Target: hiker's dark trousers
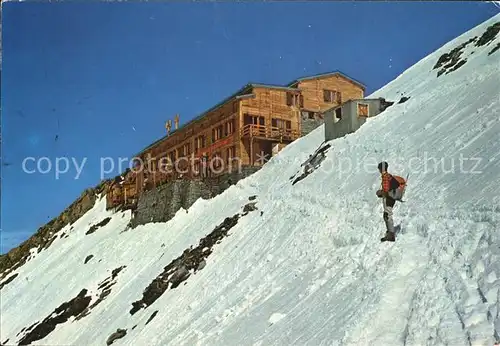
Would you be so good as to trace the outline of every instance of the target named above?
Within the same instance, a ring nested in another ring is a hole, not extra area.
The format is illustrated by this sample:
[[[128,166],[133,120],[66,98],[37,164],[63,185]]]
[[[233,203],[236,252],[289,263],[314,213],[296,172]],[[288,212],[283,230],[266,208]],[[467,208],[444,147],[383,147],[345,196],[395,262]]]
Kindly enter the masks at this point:
[[[396,201],[393,199],[389,197],[384,197],[383,200],[384,211],[383,212],[383,216],[386,226],[387,233],[388,232],[394,233],[393,211],[393,207],[394,207]]]

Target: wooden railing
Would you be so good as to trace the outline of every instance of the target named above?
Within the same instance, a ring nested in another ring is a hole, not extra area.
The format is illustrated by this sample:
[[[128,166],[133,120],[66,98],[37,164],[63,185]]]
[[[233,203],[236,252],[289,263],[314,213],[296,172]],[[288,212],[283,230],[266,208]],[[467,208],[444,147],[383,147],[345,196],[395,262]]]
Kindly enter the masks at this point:
[[[299,133],[295,130],[269,126],[252,124],[249,124],[242,127],[240,131],[241,137],[257,137],[269,139],[282,140],[294,140],[299,138]]]

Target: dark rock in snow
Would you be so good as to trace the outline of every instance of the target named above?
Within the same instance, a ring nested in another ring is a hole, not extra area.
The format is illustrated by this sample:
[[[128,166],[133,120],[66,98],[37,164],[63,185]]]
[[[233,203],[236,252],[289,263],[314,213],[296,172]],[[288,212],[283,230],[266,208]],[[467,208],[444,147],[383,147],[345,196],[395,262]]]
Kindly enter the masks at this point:
[[[86,232],[86,236],[87,235],[94,233],[99,227],[102,227],[106,225],[111,219],[112,218],[108,217],[106,218],[97,224],[90,227],[90,229]]]
[[[88,261],[94,257],[93,255],[88,255],[85,259],[84,264],[88,263]]]
[[[497,35],[500,30],[500,22],[498,22],[488,27],[481,37],[477,41],[475,45],[478,47],[486,45],[490,43],[495,39]]]
[[[398,104],[401,104],[405,102],[411,98],[409,97],[405,97],[407,96],[403,97],[399,100]]]
[[[186,249],[183,254],[174,260],[164,268],[163,272],[158,275],[145,289],[141,299],[132,303],[132,308],[129,313],[133,315],[141,309],[146,308],[152,304],[168,289],[174,289],[187,280],[191,275],[204,268],[206,264],[205,260],[212,252],[213,246],[221,241],[224,237],[228,236],[228,231],[237,224],[241,214],[236,214],[231,217],[228,217],[209,234],[204,238],[201,239],[197,247]],[[251,203],[245,206],[246,211],[256,210],[254,207],[248,206],[256,203]]]
[[[203,258],[199,264],[196,270],[198,271],[203,269],[206,265],[206,262]]]
[[[145,324],[146,325],[157,315],[158,311],[158,310],[154,311],[153,313],[149,318]]]
[[[17,273],[12,275],[3,282],[0,285],[0,290],[5,286],[14,280],[19,274]]]
[[[118,268],[117,268],[112,271],[111,277],[109,277],[103,281],[98,285],[98,290],[102,290],[101,291],[98,298],[93,304],[88,307],[77,316],[76,315],[75,320],[79,320],[89,315],[92,310],[104,300],[108,297],[111,292],[111,288],[116,282],[114,280],[119,272],[127,266],[123,266]]]
[[[457,70],[467,62],[467,58],[462,58],[461,56],[465,47],[475,41],[475,46],[479,47],[490,44],[496,37],[500,29],[500,21],[487,28],[480,38],[474,37],[458,46],[453,49],[448,53],[443,54],[438,60],[433,69],[441,68],[438,72],[438,77],[444,73],[447,74]],[[500,42],[494,49],[487,54],[490,55],[500,48]],[[471,52],[472,55],[475,52]]]
[[[118,268],[117,268],[112,271],[112,279],[114,280],[116,277],[121,271],[121,270],[125,268],[127,266],[122,266]]]
[[[380,106],[380,112],[382,112],[386,110],[386,109],[394,104],[395,103],[391,101],[387,101],[383,98],[380,98],[381,103]]]
[[[456,47],[449,52],[442,55],[438,60],[433,69],[442,68],[438,72],[437,76],[439,76],[446,72],[447,73],[454,71],[466,63],[466,59],[461,59],[461,56],[466,46],[477,40],[477,37],[474,37],[469,40]]]
[[[117,331],[110,335],[107,340],[106,343],[108,346],[112,344],[115,340],[122,338],[126,335],[126,330],[122,329],[117,329]]]
[[[493,54],[494,53],[498,50],[500,49],[500,41],[488,54],[489,55]]]
[[[467,61],[467,59],[463,59],[463,60],[458,61],[453,67],[446,72],[446,74],[448,74],[456,70],[466,63]]]
[[[323,145],[323,143],[314,153],[309,156],[309,158],[300,166],[304,166],[304,172],[291,183],[294,185],[305,178],[315,170],[320,167],[322,162],[326,159],[326,153],[331,146],[330,144]],[[295,177],[295,176],[291,178],[293,179]]]
[[[251,196],[250,195],[249,200],[255,200],[257,196],[255,195]]]
[[[71,316],[76,316],[85,310],[91,300],[91,296],[86,296],[88,290],[83,289],[77,296],[68,302],[63,303],[57,308],[46,318],[41,323],[37,323],[35,328],[28,333],[20,340],[18,345],[28,345],[35,341],[42,339],[51,333],[56,327],[59,324],[65,323]]]
[[[257,210],[256,203],[257,202],[252,202],[254,203],[249,203],[245,205],[243,209],[243,213],[245,213],[245,214],[249,212]]]
[[[26,328],[26,327],[21,330],[17,335],[16,333],[16,337],[17,337],[24,332],[28,332],[32,330],[38,323],[38,322],[35,323],[30,326],[31,327]]]
[[[191,275],[189,271],[185,265],[180,265],[180,266],[172,275],[170,279],[171,287],[172,289],[177,287],[178,285],[184,281]]]

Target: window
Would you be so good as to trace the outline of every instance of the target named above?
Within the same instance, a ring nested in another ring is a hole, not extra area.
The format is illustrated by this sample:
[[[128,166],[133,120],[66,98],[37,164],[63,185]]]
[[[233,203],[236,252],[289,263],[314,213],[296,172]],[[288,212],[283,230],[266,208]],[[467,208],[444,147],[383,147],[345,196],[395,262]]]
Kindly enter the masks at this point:
[[[265,125],[265,121],[264,117],[255,115],[245,114],[244,119],[244,125],[250,125],[248,124],[259,125]]]
[[[194,146],[195,144],[194,152],[197,153],[199,149],[205,147],[205,137],[206,136],[202,135],[197,137],[196,136]]]
[[[183,150],[183,155],[185,156],[189,156],[191,153],[191,147],[190,143],[188,143],[184,145]]]
[[[287,130],[291,129],[291,121],[277,118],[272,118],[272,127],[282,129],[287,129]]]
[[[357,105],[357,112],[358,116],[363,117],[367,117],[369,116],[368,105],[369,104],[361,104],[361,103]]]
[[[223,133],[224,125],[220,125],[215,128],[212,129],[212,144],[223,137]]]
[[[288,106],[298,106],[303,107],[304,99],[302,95],[289,92],[287,92],[286,97],[287,97],[287,101],[286,101]]]
[[[342,100],[341,96],[341,92],[332,90],[325,90],[327,89],[323,90],[323,96],[324,102],[329,103],[336,103],[340,104]]]
[[[336,109],[335,112],[335,118],[339,120],[343,119],[342,118],[342,108],[340,107]]]
[[[323,90],[324,102],[331,103],[333,103],[336,99],[336,92],[332,90]]]
[[[233,119],[229,121],[225,124],[225,136],[232,135],[230,134],[234,133],[234,119]]]

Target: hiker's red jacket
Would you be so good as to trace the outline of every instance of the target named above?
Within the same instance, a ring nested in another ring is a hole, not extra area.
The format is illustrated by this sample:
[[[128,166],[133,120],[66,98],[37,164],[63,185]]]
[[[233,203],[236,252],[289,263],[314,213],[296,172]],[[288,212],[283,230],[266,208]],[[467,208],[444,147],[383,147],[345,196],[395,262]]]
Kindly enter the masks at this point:
[[[388,192],[390,188],[390,184],[392,176],[388,172],[384,172],[383,174],[382,172],[382,189],[384,192]]]

